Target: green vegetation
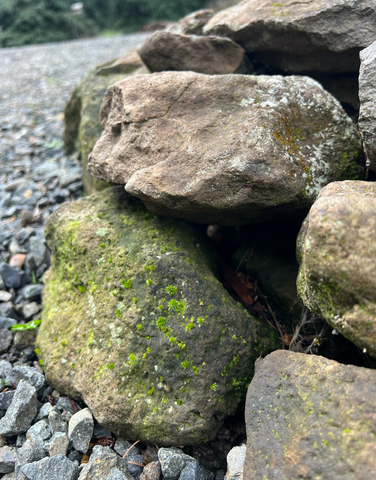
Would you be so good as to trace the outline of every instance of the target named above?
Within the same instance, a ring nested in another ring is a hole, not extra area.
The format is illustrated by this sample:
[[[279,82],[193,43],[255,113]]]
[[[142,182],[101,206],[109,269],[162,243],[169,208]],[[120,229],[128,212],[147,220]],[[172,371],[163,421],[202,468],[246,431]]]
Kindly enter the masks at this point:
[[[177,0],[108,0],[104,2],[100,0],[84,0],[84,15],[74,15],[70,9],[72,0],[1,0],[0,5],[0,47],[7,47],[38,43],[53,42],[98,35],[102,31],[117,31],[128,32],[136,30],[146,23],[153,20],[177,20],[190,12],[201,8],[204,4],[204,0],[186,0],[182,3]]]
[[[40,326],[41,320],[37,319],[39,320],[32,320],[25,324],[17,324],[10,327],[10,330],[15,331],[21,331],[34,329]]]

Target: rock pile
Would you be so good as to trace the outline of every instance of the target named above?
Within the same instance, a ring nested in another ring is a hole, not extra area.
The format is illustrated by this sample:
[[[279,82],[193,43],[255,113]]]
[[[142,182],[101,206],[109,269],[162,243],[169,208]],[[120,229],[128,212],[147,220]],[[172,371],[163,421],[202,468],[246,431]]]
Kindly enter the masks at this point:
[[[376,385],[374,370],[351,365],[375,366],[376,350],[374,295],[374,205],[376,192],[371,182],[375,148],[374,89],[375,10],[365,0],[290,4],[247,0],[214,16],[209,10],[194,13],[166,31],[153,34],[138,51],[94,69],[74,93],[66,109],[65,143],[72,150],[79,136],[86,188],[90,192],[115,184],[116,188],[61,206],[49,217],[45,239],[52,252],[51,269],[44,274],[44,303],[37,352],[49,385],[85,406],[82,410],[45,384],[44,376],[31,366],[2,363],[7,391],[0,393],[0,435],[10,440],[0,450],[0,466],[9,478],[56,478],[62,468],[67,478],[103,478],[193,480],[214,479],[205,462],[186,455],[212,439],[241,402],[246,398],[247,447],[241,434],[228,457],[227,479],[294,478],[340,477],[375,477],[374,396]],[[13,247],[15,240],[9,236],[9,263],[1,264],[5,300],[30,297],[19,311],[31,311],[37,284],[24,287],[31,277],[25,262],[32,253],[36,267],[45,271],[51,260],[40,234],[23,229],[25,252]],[[298,268],[288,255],[291,244],[281,251],[272,243],[284,243],[283,227],[294,232],[301,225],[297,248],[299,263],[298,293],[306,309],[299,325],[289,326],[301,305],[291,285]],[[330,335],[352,346],[359,356],[325,350],[331,360],[313,355]],[[276,315],[249,273],[258,269],[279,309]],[[360,131],[365,145],[366,170],[360,134],[356,127],[358,55],[363,48],[360,81]],[[150,444],[144,456],[123,439],[115,441],[114,434]],[[14,318],[7,315],[2,324],[8,356]],[[219,246],[216,252],[199,226],[185,222],[212,224],[206,232]],[[319,316],[322,330],[304,334],[303,324],[315,323]],[[267,317],[258,297],[263,297],[272,322]],[[211,468],[223,476],[223,464]],[[281,73],[315,75],[314,79]],[[151,449],[152,441],[165,448]],[[277,350],[281,345],[295,351]]]

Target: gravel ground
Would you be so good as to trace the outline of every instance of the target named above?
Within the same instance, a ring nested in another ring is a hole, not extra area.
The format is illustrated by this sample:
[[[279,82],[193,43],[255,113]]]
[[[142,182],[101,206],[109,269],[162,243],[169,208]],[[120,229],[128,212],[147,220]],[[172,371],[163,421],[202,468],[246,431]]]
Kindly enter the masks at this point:
[[[83,77],[95,66],[111,59],[119,57],[129,50],[137,48],[149,34],[138,33],[119,37],[90,39],[23,47],[0,49],[0,118],[2,122],[17,118],[20,111],[24,112],[28,109],[38,109],[42,112],[58,114],[63,111],[65,104],[74,88]]]

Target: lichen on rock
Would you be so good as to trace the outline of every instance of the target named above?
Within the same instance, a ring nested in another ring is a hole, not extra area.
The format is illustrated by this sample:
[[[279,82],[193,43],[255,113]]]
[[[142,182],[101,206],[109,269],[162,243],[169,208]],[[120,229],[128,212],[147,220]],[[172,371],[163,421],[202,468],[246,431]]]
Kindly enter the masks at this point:
[[[225,416],[234,413],[252,376],[254,359],[278,347],[277,335],[264,321],[253,317],[227,293],[214,275],[211,256],[205,240],[195,228],[182,222],[156,217],[147,211],[138,199],[129,196],[120,188],[113,188],[79,201],[61,206],[51,217],[46,228],[46,239],[52,251],[52,267],[46,282],[42,322],[37,341],[48,380],[55,388],[75,398],[84,400],[97,420],[112,431],[133,438],[156,441],[159,445],[182,445],[197,444],[214,436]]]

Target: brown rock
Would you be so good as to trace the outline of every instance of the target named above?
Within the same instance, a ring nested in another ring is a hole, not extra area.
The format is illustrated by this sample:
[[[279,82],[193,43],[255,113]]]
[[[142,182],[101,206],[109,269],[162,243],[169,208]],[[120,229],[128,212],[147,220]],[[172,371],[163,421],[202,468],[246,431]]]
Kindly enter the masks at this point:
[[[25,260],[26,256],[25,254],[20,253],[12,256],[9,261],[9,265],[12,267],[15,267],[21,269]]]
[[[357,181],[334,182],[325,187],[312,207],[303,225],[298,238],[298,256],[300,267],[297,285],[299,295],[308,308],[323,318],[343,335],[372,356],[376,356],[376,272],[374,266],[376,255],[376,184],[371,182]]]
[[[159,461],[154,461],[145,466],[145,467],[140,477],[140,480],[160,480],[161,476],[161,466]]]
[[[243,473],[243,480],[280,479],[332,479],[370,480],[376,477],[376,444],[374,434],[374,428],[376,420],[376,374],[375,370],[341,364],[323,357],[279,350],[256,362],[256,373],[248,389],[245,413],[248,443]]]
[[[317,0],[313,2],[293,2],[285,0],[275,3],[265,0],[246,0],[235,6],[220,12],[210,19],[204,28],[204,34],[224,36],[240,44],[248,52],[252,53],[252,59],[265,64],[271,64],[285,71],[298,73],[310,71],[343,72],[357,71],[359,67],[359,51],[373,42],[376,38],[376,12],[373,1],[367,0],[344,1],[340,0]]]
[[[359,177],[363,174],[360,137],[355,126],[331,95],[324,91],[319,84],[309,78],[299,77],[228,75],[214,76],[202,75],[191,72],[165,72],[123,80],[109,88],[101,110],[102,135],[89,158],[89,170],[93,176],[113,184],[126,184],[127,192],[142,199],[147,207],[155,213],[203,223],[237,224],[276,219],[281,220],[281,215],[294,216],[304,215],[322,187],[333,180]]]
[[[163,31],[155,33],[144,42],[138,52],[143,61],[152,72],[173,71],[192,71],[207,74],[247,73],[252,71],[252,67],[245,56],[243,49],[230,40],[214,36],[208,37],[181,34],[168,31]]]
[[[170,32],[189,35],[203,35],[203,28],[214,14],[213,10],[207,9],[205,10],[200,10],[192,13],[188,15],[182,19],[176,24],[172,26],[168,29]]]

